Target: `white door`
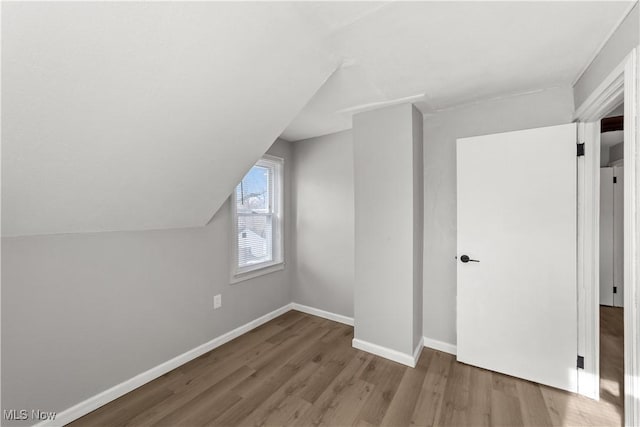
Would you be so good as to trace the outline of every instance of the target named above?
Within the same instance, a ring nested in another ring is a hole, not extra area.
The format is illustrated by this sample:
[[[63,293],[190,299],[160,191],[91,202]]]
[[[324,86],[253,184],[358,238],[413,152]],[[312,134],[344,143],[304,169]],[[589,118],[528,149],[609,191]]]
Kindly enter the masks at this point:
[[[577,211],[576,206],[576,124],[557,126],[461,139],[457,140],[457,244],[458,248],[457,287],[457,359],[465,363],[567,390],[577,391],[577,313],[576,260]]]
[[[600,256],[599,275],[600,305],[623,307],[624,303],[624,231],[624,221],[623,182],[624,176],[623,167],[605,167],[601,169],[600,192]]]
[[[613,296],[614,298],[614,306],[619,307],[624,307],[624,209],[624,168],[620,166],[613,167],[613,173],[616,182],[613,187],[613,232],[613,282],[616,291]]]
[[[614,306],[614,295],[613,291],[614,287],[614,225],[614,186],[613,179],[614,175],[612,167],[604,167],[600,169],[600,216],[599,248],[600,252],[599,279],[600,305]]]

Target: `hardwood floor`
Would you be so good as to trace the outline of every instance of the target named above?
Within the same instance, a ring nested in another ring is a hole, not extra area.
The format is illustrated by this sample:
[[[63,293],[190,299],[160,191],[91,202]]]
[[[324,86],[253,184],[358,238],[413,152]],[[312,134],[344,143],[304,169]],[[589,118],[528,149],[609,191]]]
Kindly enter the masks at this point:
[[[354,328],[295,311],[291,311],[252,331],[182,366],[75,421],[72,426],[195,426],[206,425],[243,426],[278,425],[305,426],[309,425],[356,426],[506,425],[510,426],[525,425],[621,425],[620,407],[608,401],[596,402],[583,397],[456,362],[454,356],[425,348],[415,369],[351,348]]]
[[[600,399],[620,408],[621,414],[623,410],[624,398],[624,327],[623,308],[617,307],[600,306],[600,357],[601,361],[600,370]]]

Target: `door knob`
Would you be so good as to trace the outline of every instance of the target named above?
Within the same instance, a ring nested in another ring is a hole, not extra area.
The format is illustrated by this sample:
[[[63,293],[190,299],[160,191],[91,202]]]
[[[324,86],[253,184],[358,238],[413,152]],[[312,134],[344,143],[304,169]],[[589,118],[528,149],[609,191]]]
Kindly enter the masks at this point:
[[[472,262],[479,262],[479,260],[470,259],[468,255],[462,255],[460,258],[460,259],[463,263]]]

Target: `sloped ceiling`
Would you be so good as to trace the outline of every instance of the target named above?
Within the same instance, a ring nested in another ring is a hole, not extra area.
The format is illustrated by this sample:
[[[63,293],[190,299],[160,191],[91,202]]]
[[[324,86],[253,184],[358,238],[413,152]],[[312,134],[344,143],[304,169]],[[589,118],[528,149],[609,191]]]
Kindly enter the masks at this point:
[[[586,66],[607,37],[634,4],[628,1],[572,2],[550,1],[522,2],[453,2],[396,2],[384,4],[334,32],[331,38],[332,46],[337,54],[350,60],[334,74],[283,133],[284,138],[294,141],[351,128],[352,113],[377,105],[410,99],[425,113],[492,97],[570,84]],[[315,8],[316,19],[322,22],[332,16],[333,10],[330,2]]]
[[[291,141],[349,128],[353,112],[402,100],[416,102],[426,112],[496,94],[569,84],[628,9],[629,2],[84,2],[2,2],[2,228],[3,236],[96,231],[158,229],[204,225],[223,203],[242,176],[280,134]]]
[[[96,231],[158,229],[204,225],[222,204],[245,172],[268,148],[343,60],[326,47],[334,24],[309,20],[310,16],[295,3],[226,2],[222,3],[144,2],[2,2],[2,226],[3,236]],[[364,4],[341,8],[340,22],[350,22],[376,5]]]

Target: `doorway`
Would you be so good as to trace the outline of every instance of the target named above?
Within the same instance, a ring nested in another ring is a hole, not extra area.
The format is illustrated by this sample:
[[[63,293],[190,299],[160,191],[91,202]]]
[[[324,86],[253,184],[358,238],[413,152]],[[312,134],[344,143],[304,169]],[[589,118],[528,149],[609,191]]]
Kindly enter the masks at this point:
[[[553,265],[557,259],[567,260],[551,272],[564,272],[567,266],[572,267],[577,277],[575,281],[568,277],[559,288],[542,295],[556,296],[559,289],[563,290],[562,297],[571,303],[558,305],[557,298],[551,298],[546,306],[540,305],[541,295],[529,293],[531,286],[507,287],[509,283],[522,284],[511,277],[490,278],[483,272],[491,270],[491,254],[499,252],[494,248],[475,254],[476,242],[504,241],[504,227],[492,236],[477,238],[482,231],[495,229],[477,223],[474,213],[481,213],[485,223],[494,224],[501,221],[505,214],[517,210],[522,218],[529,218],[529,211],[521,208],[543,209],[546,202],[534,203],[537,197],[531,197],[516,205],[499,205],[490,212],[486,209],[496,192],[505,181],[497,173],[505,169],[503,164],[489,166],[491,157],[480,164],[472,162],[481,154],[472,152],[481,140],[494,148],[499,147],[502,158],[507,153],[518,154],[526,152],[526,144],[503,144],[505,136],[513,141],[532,137],[544,128],[460,139],[457,143],[458,229],[458,360],[568,390],[574,389],[571,383],[577,374],[577,392],[600,401],[600,339],[599,238],[601,119],[624,101],[624,137],[623,150],[627,163],[624,167],[624,217],[622,223],[624,250],[621,258],[624,269],[621,290],[624,299],[623,324],[624,383],[615,394],[624,401],[624,425],[640,425],[640,315],[638,311],[640,272],[640,188],[640,145],[637,128],[637,84],[636,52],[635,48],[616,69],[602,83],[577,111],[574,118],[577,123],[578,141],[573,127],[573,156],[577,155],[577,173],[568,177],[559,169],[552,171],[564,177],[547,187],[556,189],[568,182],[572,192],[567,198],[555,197],[563,207],[572,198],[577,204],[577,243],[575,229],[570,224],[563,228],[571,232],[573,238],[569,251],[562,251],[562,257],[549,257],[540,265]],[[533,336],[547,325],[543,322],[532,326],[518,318],[536,307],[539,313],[562,316],[558,307],[571,309],[577,305],[577,316],[548,328],[556,339],[562,333],[555,329],[577,324],[577,345],[568,332],[566,341],[574,350],[572,360],[563,351],[564,345],[555,346],[543,359],[552,360],[548,366],[563,366],[567,382],[560,383],[561,373],[545,379],[539,373],[522,370],[521,365],[534,368],[543,363],[528,363],[533,351],[525,346],[528,336]],[[528,262],[549,254],[542,251],[534,253],[525,245],[511,242],[509,254],[500,251],[501,260],[526,267]],[[532,189],[534,196],[539,193],[537,185],[550,177],[533,174],[529,167],[512,170],[514,176],[531,173],[530,179],[523,180],[519,191],[505,186],[501,195],[530,193],[521,189]],[[494,303],[517,291],[514,302],[495,307]],[[490,328],[478,328],[473,319],[490,319]],[[502,357],[507,350],[511,352],[511,360],[519,360],[519,366],[506,363]],[[523,237],[539,239],[550,226],[529,234]],[[504,341],[523,343],[522,348],[504,347]],[[544,212],[536,217],[536,224],[551,217]],[[525,221],[513,230],[532,230]],[[486,299],[488,292],[496,287],[502,292]],[[473,287],[479,282],[502,285],[489,287]],[[536,160],[535,153],[528,152],[523,158]],[[573,286],[572,296],[564,293],[566,286]],[[476,176],[494,180],[490,182],[475,181]],[[466,176],[466,171],[486,171]],[[466,332],[485,331],[482,336]],[[526,297],[530,297],[531,305],[525,306]],[[466,144],[470,139],[475,139],[476,144]],[[619,338],[619,329],[612,334]],[[577,259],[577,271],[572,261]],[[553,244],[545,248],[557,249]],[[518,271],[516,266],[508,271]],[[545,138],[536,138],[537,143]],[[574,208],[572,216],[576,221]]]
[[[624,229],[624,108],[623,103],[601,120],[600,147],[600,242],[599,247],[600,257],[599,274],[600,306],[599,310],[600,324],[600,399],[614,408],[622,417],[624,413]]]
[[[624,208],[623,231],[624,249],[623,258],[624,272],[623,277],[624,297],[623,324],[624,383],[619,393],[624,402],[624,425],[640,425],[640,363],[640,335],[637,291],[640,287],[640,216],[636,214],[640,209],[638,172],[640,168],[638,130],[637,124],[638,118],[637,52],[634,48],[621,63],[610,73],[577,110],[574,117],[578,124],[578,138],[584,145],[585,156],[579,158],[578,168],[578,352],[583,358],[583,368],[578,371],[578,393],[600,400],[601,378],[605,378],[600,371],[601,348],[600,343],[600,289],[599,284],[600,246],[600,191],[601,119],[624,102],[624,114],[623,123],[624,140],[623,149],[626,162],[624,166]]]

